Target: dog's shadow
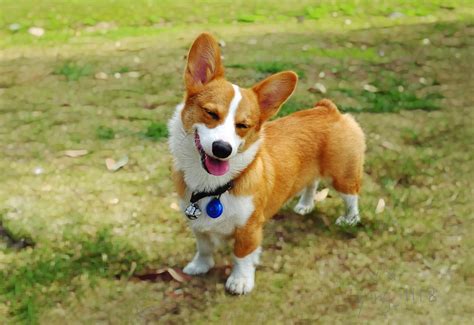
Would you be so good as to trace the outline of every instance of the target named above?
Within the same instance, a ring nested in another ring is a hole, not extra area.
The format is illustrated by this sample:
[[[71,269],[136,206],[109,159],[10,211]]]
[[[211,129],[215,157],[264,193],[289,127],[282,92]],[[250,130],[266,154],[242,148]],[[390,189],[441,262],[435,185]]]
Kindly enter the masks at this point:
[[[369,232],[379,228],[375,222],[365,221],[355,227],[341,227],[334,224],[335,219],[329,216],[334,214],[334,209],[317,209],[308,215],[302,216],[295,213],[288,208],[283,208],[264,228],[264,240],[262,244],[264,257],[256,270],[267,271],[272,269],[271,261],[279,255],[289,254],[297,247],[305,246],[309,248],[324,244],[330,247],[339,242],[344,241],[348,246],[357,237],[359,232]],[[234,295],[225,291],[225,283],[232,270],[231,258],[232,254],[232,241],[224,243],[215,253],[216,265],[206,274],[194,276],[186,276],[185,281],[180,282],[170,276],[158,278],[158,281],[168,281],[171,290],[164,295],[163,306],[169,306],[165,309],[147,310],[145,318],[152,321],[161,319],[164,313],[180,314],[182,310],[191,308],[196,311],[204,311],[208,306],[196,302],[201,301],[204,293],[209,299],[213,300],[217,297],[230,297]],[[183,257],[178,260],[175,270],[181,270],[189,261]],[[332,254],[330,250],[318,253],[318,259],[328,258]],[[156,282],[155,278],[150,282]],[[327,215],[326,210],[330,211]]]

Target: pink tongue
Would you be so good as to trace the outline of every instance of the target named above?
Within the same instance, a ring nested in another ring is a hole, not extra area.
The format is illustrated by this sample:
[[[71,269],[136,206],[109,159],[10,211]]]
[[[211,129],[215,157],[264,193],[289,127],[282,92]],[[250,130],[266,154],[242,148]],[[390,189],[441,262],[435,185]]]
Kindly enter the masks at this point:
[[[211,174],[217,176],[221,176],[228,172],[229,170],[229,162],[227,161],[223,161],[212,158],[207,155],[206,154],[204,162],[206,166],[206,167]]]

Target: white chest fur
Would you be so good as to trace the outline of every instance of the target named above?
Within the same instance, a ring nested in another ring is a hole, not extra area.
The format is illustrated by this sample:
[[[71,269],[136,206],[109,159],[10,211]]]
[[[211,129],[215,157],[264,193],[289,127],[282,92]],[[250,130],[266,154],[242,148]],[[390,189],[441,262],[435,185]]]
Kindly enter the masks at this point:
[[[257,141],[250,146],[245,152],[241,153],[230,159],[230,171],[224,176],[214,176],[209,174],[202,168],[199,154],[195,147],[194,140],[194,136],[185,132],[180,116],[184,105],[182,104],[177,106],[175,113],[169,124],[170,137],[169,142],[170,149],[174,159],[175,168],[183,172],[185,181],[188,188],[186,195],[180,203],[183,214],[189,204],[191,194],[191,190],[212,190],[227,183],[238,175],[247,167],[254,158],[259,148],[261,141]],[[209,217],[205,211],[207,204],[212,198],[208,197],[198,201],[202,214],[195,220],[189,220],[185,217],[193,231],[210,233],[223,236],[231,235],[234,231],[236,227],[243,226],[252,214],[254,210],[253,200],[252,196],[236,196],[226,192],[219,197],[224,208],[222,215],[215,219]]]
[[[221,195],[220,200],[224,208],[222,215],[219,217],[214,219],[208,216],[206,212],[207,203],[213,198],[209,197],[201,199],[198,203],[203,213],[195,220],[188,220],[188,223],[193,230],[199,232],[204,232],[223,236],[227,236],[232,234],[236,228],[244,225],[252,214],[254,210],[253,200],[251,196],[236,196],[227,192]],[[186,196],[187,200],[179,202],[183,212],[189,204],[190,192]]]

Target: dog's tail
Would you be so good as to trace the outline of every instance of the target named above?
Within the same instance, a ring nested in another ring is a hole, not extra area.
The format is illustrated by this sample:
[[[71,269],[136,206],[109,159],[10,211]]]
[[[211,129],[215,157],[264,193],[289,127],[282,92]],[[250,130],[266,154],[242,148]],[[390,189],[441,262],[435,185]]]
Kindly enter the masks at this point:
[[[337,107],[331,100],[327,99],[323,99],[319,101],[314,105],[314,108],[322,109],[326,109],[328,111],[332,111],[340,113]]]

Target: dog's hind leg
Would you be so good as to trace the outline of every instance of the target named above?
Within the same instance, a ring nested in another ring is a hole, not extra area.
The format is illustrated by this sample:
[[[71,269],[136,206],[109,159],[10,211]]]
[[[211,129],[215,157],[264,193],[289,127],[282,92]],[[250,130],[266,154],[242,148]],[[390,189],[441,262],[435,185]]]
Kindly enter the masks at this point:
[[[358,201],[361,179],[357,172],[353,177],[349,177],[342,180],[337,178],[333,179],[333,184],[334,188],[338,191],[345,204],[345,214],[336,219],[336,224],[342,226],[346,225],[349,226],[353,226],[357,225],[361,221],[360,217],[358,205]]]
[[[304,189],[297,204],[294,208],[294,212],[298,213],[296,214],[304,215],[309,213],[314,209],[315,205],[315,196],[319,183],[317,179],[315,182]]]
[[[195,232],[196,241],[197,245],[197,250],[196,254],[193,259],[183,270],[183,272],[190,275],[203,274],[208,272],[214,265],[214,260],[212,255],[214,250],[214,244],[211,238],[206,234]]]
[[[339,217],[336,221],[336,225],[344,225],[355,226],[360,222],[360,218],[358,206],[358,195],[354,194],[348,194],[340,193],[341,196],[345,203],[345,207],[346,211],[345,215]]]

